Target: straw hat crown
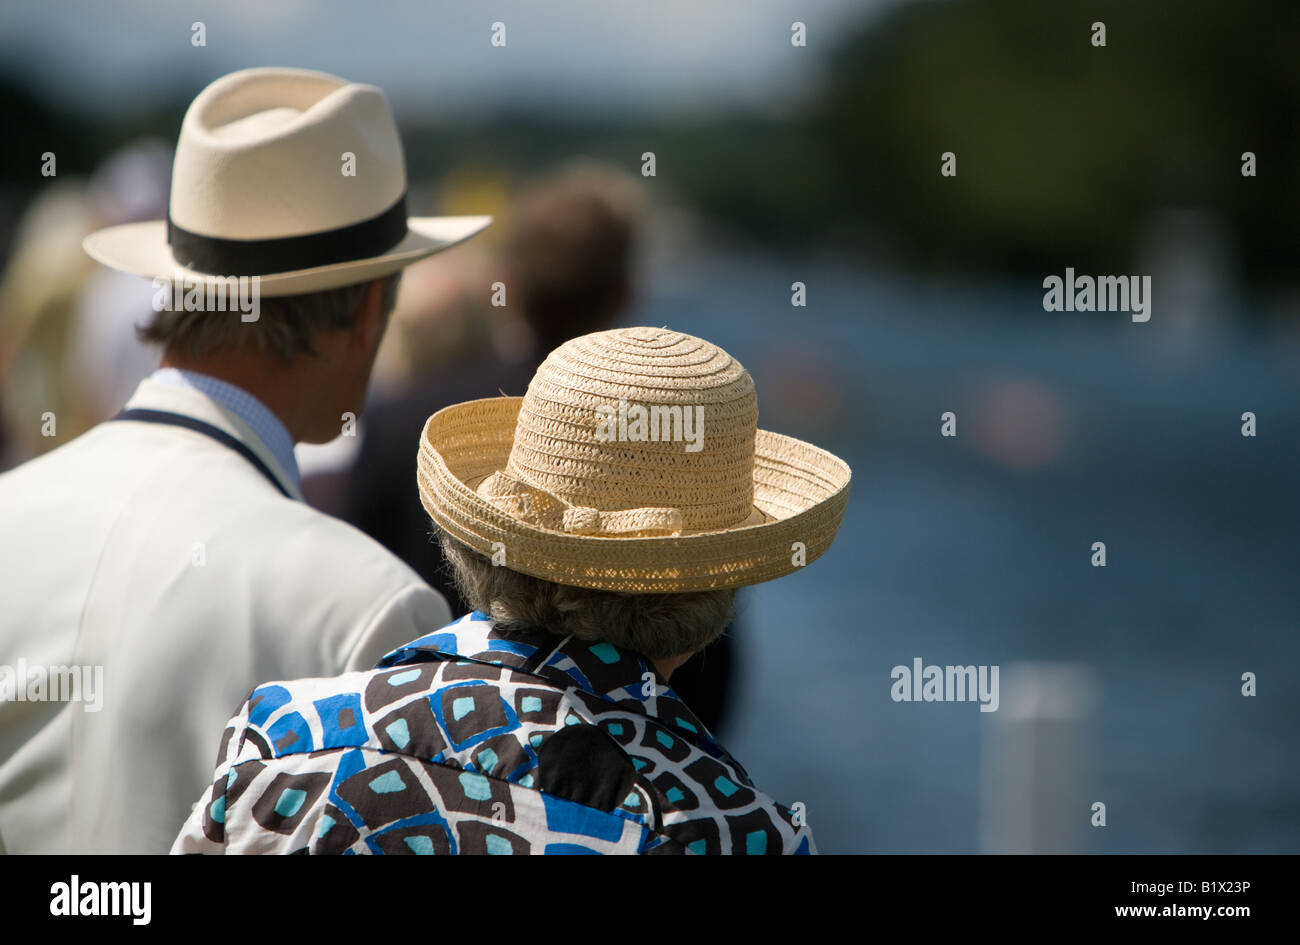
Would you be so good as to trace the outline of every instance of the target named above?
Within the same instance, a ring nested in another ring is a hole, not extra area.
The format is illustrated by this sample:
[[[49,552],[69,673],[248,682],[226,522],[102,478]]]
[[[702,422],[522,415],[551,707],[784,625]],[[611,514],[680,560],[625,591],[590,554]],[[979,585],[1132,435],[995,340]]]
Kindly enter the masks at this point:
[[[169,214],[176,225],[213,237],[246,240],[309,234],[363,221],[387,209],[405,194],[407,181],[399,134],[384,94],[375,86],[346,82],[329,75],[302,70],[251,69],[225,76],[203,90],[187,111],[177,145]],[[356,177],[339,173],[344,151],[355,155]]]
[[[713,531],[747,523],[754,514],[753,469],[758,413],[753,379],[738,361],[708,341],[666,329],[629,328],[591,334],[570,341],[553,351],[537,371],[522,402],[507,466],[478,489],[492,503],[538,526],[578,534],[647,535]]]

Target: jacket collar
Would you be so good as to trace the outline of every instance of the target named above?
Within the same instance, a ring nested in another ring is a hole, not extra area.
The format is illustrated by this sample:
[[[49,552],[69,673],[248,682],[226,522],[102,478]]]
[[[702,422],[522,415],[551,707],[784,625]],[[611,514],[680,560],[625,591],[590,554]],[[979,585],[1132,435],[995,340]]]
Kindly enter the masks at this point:
[[[730,757],[669,686],[659,679],[655,668],[641,655],[605,642],[592,643],[539,630],[513,631],[507,636],[497,630],[488,616],[476,611],[383,657],[376,668],[451,658],[508,667],[540,677],[561,689],[574,689],[651,718],[666,720],[680,734],[714,757]]]
[[[263,440],[254,431],[249,424],[234,411],[194,388],[167,384],[147,377],[140,384],[126,405],[128,409],[141,408],[168,411],[207,422],[229,434],[251,449],[267,466],[278,481],[292,497],[301,501],[302,495],[300,487]]]

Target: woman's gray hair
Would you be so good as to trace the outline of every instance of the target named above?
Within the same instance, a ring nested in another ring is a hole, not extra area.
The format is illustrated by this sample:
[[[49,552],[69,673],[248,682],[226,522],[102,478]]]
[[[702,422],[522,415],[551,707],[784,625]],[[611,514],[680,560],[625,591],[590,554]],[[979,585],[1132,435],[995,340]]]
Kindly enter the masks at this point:
[[[605,641],[651,659],[662,659],[696,652],[719,637],[732,618],[735,589],[679,593],[626,593],[589,589],[557,584],[494,565],[492,561],[438,529],[435,530],[461,596],[475,609],[489,615],[503,632],[536,627],[586,641]]]

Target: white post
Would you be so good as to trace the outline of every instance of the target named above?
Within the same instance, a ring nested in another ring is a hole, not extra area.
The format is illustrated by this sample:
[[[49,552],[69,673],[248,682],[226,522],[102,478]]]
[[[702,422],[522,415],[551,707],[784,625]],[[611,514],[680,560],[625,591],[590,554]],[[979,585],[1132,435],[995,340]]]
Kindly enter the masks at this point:
[[[1097,687],[1092,669],[1081,663],[1024,663],[1005,664],[1001,670],[999,710],[983,716],[980,845],[984,853],[1070,853],[1083,851],[1085,831],[1089,829],[1092,798],[1087,797],[1088,782],[1087,743]]]

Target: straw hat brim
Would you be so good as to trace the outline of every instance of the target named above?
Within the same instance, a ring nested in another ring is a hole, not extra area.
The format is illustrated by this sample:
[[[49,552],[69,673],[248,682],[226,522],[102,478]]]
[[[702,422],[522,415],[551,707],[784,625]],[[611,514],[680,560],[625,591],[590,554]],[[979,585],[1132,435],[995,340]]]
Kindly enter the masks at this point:
[[[492,221],[491,216],[409,217],[407,236],[382,255],[290,272],[264,274],[259,277],[259,294],[269,297],[320,291],[366,281],[391,274],[419,260],[456,245],[486,228]],[[145,277],[184,281],[189,284],[206,284],[221,277],[184,268],[175,263],[167,239],[167,225],[165,220],[118,225],[100,230],[84,238],[83,247],[90,256],[109,267]]]
[[[851,474],[848,465],[831,453],[797,439],[758,429],[754,473],[754,523],[716,531],[649,537],[608,537],[573,534],[537,527],[500,510],[476,491],[477,484],[506,466],[523,397],[500,397],[467,402],[443,409],[428,419],[421,437],[418,461],[418,483],[423,505],[437,526],[486,557],[503,550],[509,569],[560,584],[633,593],[675,593],[750,586],[789,574],[820,557],[829,547],[841,523],[848,499]]]

